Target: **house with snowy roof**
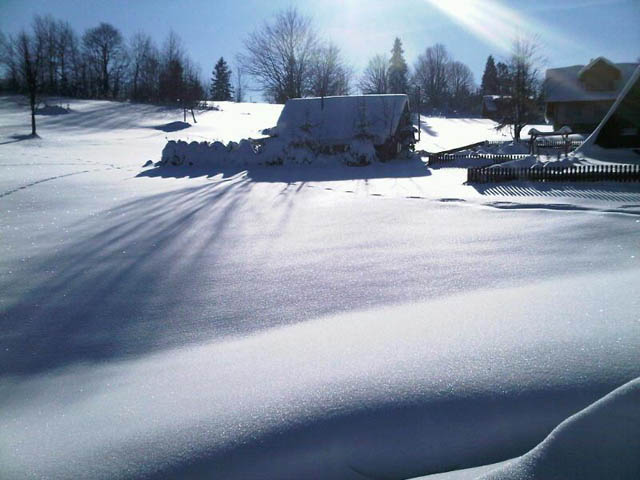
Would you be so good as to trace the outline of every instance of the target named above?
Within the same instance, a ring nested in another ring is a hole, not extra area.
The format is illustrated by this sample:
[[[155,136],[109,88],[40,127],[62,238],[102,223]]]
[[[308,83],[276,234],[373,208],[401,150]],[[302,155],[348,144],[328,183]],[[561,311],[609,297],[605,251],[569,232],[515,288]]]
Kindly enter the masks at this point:
[[[634,149],[635,153],[640,154],[640,66],[638,66],[625,86],[614,104],[599,125],[576,152],[592,150],[593,145],[607,150]],[[624,160],[630,160],[635,157],[623,152]],[[593,151],[589,154],[594,156]]]
[[[379,160],[386,160],[413,146],[415,129],[412,124],[408,96],[403,94],[381,94],[376,95],[342,96],[291,99],[286,102],[275,128],[271,130],[272,135],[289,138],[305,138],[320,146],[323,150],[338,151],[349,148],[356,141],[365,140],[374,145]]]
[[[587,133],[594,130],[612,106],[621,91],[633,74],[639,63],[614,63],[604,57],[598,57],[586,65],[576,65],[567,67],[548,69],[546,73],[545,84],[545,114],[548,121],[553,124],[555,129],[568,125],[575,132]]]
[[[500,121],[505,115],[512,97],[508,95],[484,95],[482,101],[482,117],[491,119],[495,121]]]

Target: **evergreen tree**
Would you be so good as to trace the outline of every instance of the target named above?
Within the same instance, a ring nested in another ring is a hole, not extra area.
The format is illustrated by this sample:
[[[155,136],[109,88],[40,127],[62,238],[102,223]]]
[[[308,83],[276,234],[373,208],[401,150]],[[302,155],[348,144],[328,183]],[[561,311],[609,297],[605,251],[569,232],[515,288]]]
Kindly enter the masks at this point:
[[[399,94],[405,94],[408,90],[408,67],[403,55],[404,51],[400,39],[396,37],[391,51],[392,55],[390,60],[388,72],[389,84],[389,89],[390,93]]]
[[[231,84],[231,75],[232,73],[223,57],[221,57],[215,65],[211,82],[210,95],[213,101],[228,101],[232,100],[233,94],[233,88]]]
[[[495,93],[502,95],[509,95],[511,88],[511,79],[508,65],[502,62],[498,62],[496,66],[497,72],[497,77],[498,91]]]
[[[183,100],[184,88],[184,77],[183,79],[184,68],[182,62],[178,59],[171,59],[161,72],[159,76],[159,99],[165,103],[172,104],[178,104]]]
[[[487,60],[481,83],[481,91],[483,95],[495,95],[500,93],[498,78],[498,72],[495,63],[494,58],[490,55]]]

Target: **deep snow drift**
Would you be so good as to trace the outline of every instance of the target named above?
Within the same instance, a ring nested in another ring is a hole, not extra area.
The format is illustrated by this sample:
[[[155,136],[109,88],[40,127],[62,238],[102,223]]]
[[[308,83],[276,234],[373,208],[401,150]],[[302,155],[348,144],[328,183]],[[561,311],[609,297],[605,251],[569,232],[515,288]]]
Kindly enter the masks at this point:
[[[95,102],[71,102],[69,114],[40,117],[40,139],[17,139],[28,127],[28,114],[12,98],[0,98],[0,427],[0,478],[129,478],[139,476],[174,478],[189,473],[235,478],[400,478],[492,463],[526,454],[563,420],[639,374],[638,272],[638,192],[608,185],[543,190],[517,185],[500,191],[463,186],[456,168],[446,172],[407,162],[360,168],[279,168],[225,169],[213,174],[179,167],[170,172],[140,168],[148,160],[157,161],[168,139],[238,141],[275,124],[280,106],[227,104],[199,116],[199,123],[184,129],[156,128],[183,120],[180,112],[156,107]]]
[[[539,445],[526,455],[483,477],[482,480],[533,479],[557,480],[571,478],[586,480],[640,478],[640,379],[636,379],[621,387],[587,408],[563,422]]]

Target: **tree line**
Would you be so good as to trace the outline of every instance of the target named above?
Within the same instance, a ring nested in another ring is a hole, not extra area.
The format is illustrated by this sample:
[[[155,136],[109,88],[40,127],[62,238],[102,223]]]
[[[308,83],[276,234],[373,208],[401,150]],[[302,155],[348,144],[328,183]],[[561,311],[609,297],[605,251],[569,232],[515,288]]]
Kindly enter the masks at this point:
[[[359,79],[337,45],[322,38],[311,20],[293,7],[280,12],[245,38],[243,51],[235,57],[235,75],[223,57],[214,66],[210,83],[206,87],[200,79],[200,70],[189,57],[176,32],[170,32],[159,48],[146,33],[137,33],[127,41],[116,27],[106,23],[87,29],[80,37],[67,22],[56,20],[49,15],[35,17],[30,29],[8,38],[0,35],[0,62],[6,66],[4,85],[7,90],[27,93],[32,89],[38,94],[88,98],[129,99],[135,101],[189,106],[206,98],[214,100],[244,100],[248,77],[270,102],[284,103],[291,97],[347,95],[359,91],[366,94],[403,93],[412,95],[412,101],[425,113],[479,113],[483,95],[494,94],[512,98],[521,118],[522,112],[530,110],[530,100],[539,98],[540,90],[534,45],[526,42],[515,45],[510,58],[496,64],[492,56],[488,58],[480,87],[476,86],[472,72],[467,65],[454,59],[445,46],[438,43],[428,47],[417,57],[411,69],[405,58],[401,39],[396,37],[389,55],[379,54],[372,56]]]
[[[2,37],[2,61],[5,66],[5,88],[10,91],[25,92],[29,89],[28,77],[33,76],[38,95],[114,99],[129,99],[142,102],[154,102],[168,104],[185,104],[204,98],[199,69],[187,54],[178,35],[170,31],[160,49],[147,33],[137,33],[127,41],[116,27],[107,23],[102,23],[78,35],[67,22],[48,16],[35,16],[30,29],[26,29],[14,36]]]
[[[428,47],[417,57],[411,73],[404,58],[401,40],[396,37],[391,53],[391,57],[379,54],[370,59],[359,82],[362,92],[366,94],[401,93],[412,94],[415,102],[421,106],[421,110],[433,112],[460,112],[469,113],[477,107],[478,94],[470,68],[463,63],[453,59],[443,44],[437,44]]]

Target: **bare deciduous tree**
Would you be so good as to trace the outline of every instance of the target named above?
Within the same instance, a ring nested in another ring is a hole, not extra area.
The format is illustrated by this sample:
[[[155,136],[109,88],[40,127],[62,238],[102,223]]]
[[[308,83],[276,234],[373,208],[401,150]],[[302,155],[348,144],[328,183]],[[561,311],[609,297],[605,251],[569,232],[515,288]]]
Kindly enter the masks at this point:
[[[538,97],[541,84],[540,79],[540,66],[544,61],[540,51],[540,45],[535,38],[531,39],[517,38],[513,43],[511,54],[507,63],[510,83],[508,93],[510,97],[502,119],[500,119],[498,128],[511,127],[514,140],[520,140],[521,131],[525,126],[538,120],[539,115]]]
[[[36,120],[35,115],[38,101],[40,68],[41,69],[43,53],[39,49],[39,44],[34,37],[30,36],[23,30],[15,40],[14,45],[18,72],[22,85],[24,85],[26,95],[28,96],[31,113],[32,136],[36,136]]]
[[[138,101],[149,101],[153,96],[153,87],[156,82],[158,71],[158,53],[150,36],[144,33],[137,33],[132,37],[129,48],[130,54],[131,99]]]
[[[35,48],[40,52],[41,58],[41,64],[39,70],[39,75],[38,82],[42,89],[48,92],[55,92],[57,89],[57,37],[57,24],[51,15],[42,16],[36,15],[33,21],[33,39],[35,43]]]
[[[10,79],[12,62],[12,50],[9,43],[9,40],[4,33],[5,32],[0,31],[0,73],[4,72],[4,73],[8,74],[7,77],[2,76],[0,79],[4,80],[6,77],[8,81],[7,83],[10,83]],[[0,88],[4,88],[3,82],[0,83]]]
[[[235,69],[235,100],[238,104],[245,101],[245,93],[247,89],[246,79],[244,73],[242,66],[238,64]]]
[[[71,79],[73,76],[72,72],[74,67],[73,57],[78,47],[78,41],[75,33],[68,22],[59,21],[57,24],[57,37],[56,60],[58,68],[58,75],[59,79],[58,84],[59,94],[68,95],[71,93]]]
[[[352,71],[345,63],[341,57],[340,50],[336,45],[330,43],[317,49],[312,62],[311,69],[311,80],[309,93],[313,96],[323,97],[325,96],[348,95],[350,91],[350,83],[352,75]]]
[[[376,55],[370,59],[366,68],[359,82],[359,87],[363,94],[384,94],[389,92],[389,73],[388,75],[389,59],[383,55]]]
[[[102,23],[97,27],[93,28],[86,31],[83,37],[83,43],[90,65],[94,67],[99,81],[99,85],[101,94],[106,97],[116,95],[126,66],[127,56],[126,48],[120,33],[116,28],[107,23]]]
[[[243,70],[254,78],[271,99],[279,103],[283,103],[290,98],[298,98],[303,96],[309,85],[312,61],[318,45],[318,37],[312,25],[310,18],[302,15],[293,7],[277,14],[272,23],[267,23],[249,35],[245,41],[245,53],[239,56]]]
[[[425,103],[433,108],[440,109],[446,107],[447,93],[447,80],[448,66],[451,60],[446,48],[441,44],[436,44],[427,48],[424,53],[419,56],[414,67],[414,83],[420,87]]]
[[[4,32],[0,31],[0,65],[6,65],[7,53],[7,40],[6,36]]]
[[[448,64],[447,71],[447,83],[450,101],[450,108],[459,111],[469,108],[469,103],[474,87],[473,74],[468,66],[461,62],[457,61],[452,61]]]

